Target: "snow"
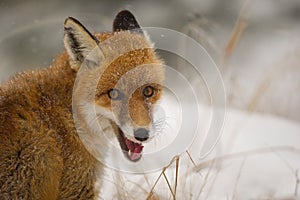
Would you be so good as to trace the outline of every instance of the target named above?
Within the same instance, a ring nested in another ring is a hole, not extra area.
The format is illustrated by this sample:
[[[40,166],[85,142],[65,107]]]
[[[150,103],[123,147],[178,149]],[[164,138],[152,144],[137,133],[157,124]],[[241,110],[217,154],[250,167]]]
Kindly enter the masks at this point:
[[[225,124],[222,135],[217,145],[207,158],[201,160],[197,159],[202,144],[198,142],[194,143],[189,153],[196,165],[195,167],[186,152],[179,157],[179,171],[177,191],[176,195],[177,199],[252,199],[281,198],[296,199],[295,194],[297,183],[297,170],[300,166],[300,149],[298,149],[300,138],[300,125],[291,121],[271,115],[266,115],[255,113],[249,113],[237,110],[229,109],[227,113]],[[160,174],[161,170],[152,173],[142,174],[135,174],[119,172],[109,169],[107,169],[101,195],[101,199],[108,199],[112,197],[124,197],[126,194],[128,199],[145,198],[149,193],[153,185]],[[164,199],[171,199],[171,194],[163,175],[154,190],[155,196]],[[170,183],[171,187],[174,187],[175,173],[175,162],[166,170],[166,175]],[[195,106],[190,103],[189,106]]]

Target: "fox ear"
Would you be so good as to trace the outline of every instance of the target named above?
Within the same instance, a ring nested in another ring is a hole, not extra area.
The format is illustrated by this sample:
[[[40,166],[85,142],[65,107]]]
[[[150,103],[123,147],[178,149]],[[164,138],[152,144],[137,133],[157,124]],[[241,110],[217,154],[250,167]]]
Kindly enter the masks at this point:
[[[96,37],[89,32],[79,21],[74,18],[70,17],[65,20],[64,27],[64,44],[68,54],[70,58],[70,62],[71,68],[77,71],[79,69],[81,65],[84,61],[88,61],[88,63],[98,66],[99,66],[101,59],[101,52],[99,48],[98,49],[98,44],[99,42]],[[91,57],[90,53],[93,52]]]
[[[124,11],[120,11],[116,16],[113,23],[113,31],[122,31],[129,30],[140,33],[144,33],[143,32],[137,21],[134,16],[131,12],[127,10],[122,10]]]

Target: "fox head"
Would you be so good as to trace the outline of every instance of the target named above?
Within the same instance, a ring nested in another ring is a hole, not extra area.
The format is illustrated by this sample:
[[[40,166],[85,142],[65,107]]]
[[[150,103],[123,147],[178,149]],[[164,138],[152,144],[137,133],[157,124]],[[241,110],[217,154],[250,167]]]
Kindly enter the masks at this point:
[[[91,124],[93,120],[101,122],[106,118],[114,128],[114,132],[120,144],[120,148],[131,161],[138,161],[141,157],[143,148],[143,144],[155,136],[155,124],[153,121],[153,110],[155,105],[162,95],[162,86],[164,79],[163,63],[156,55],[151,42],[145,33],[141,30],[139,25],[134,16],[128,11],[125,10],[118,13],[113,24],[113,31],[110,33],[91,34],[80,22],[73,18],[69,17],[65,22],[65,29],[64,44],[69,57],[70,67],[76,71],[83,65],[87,66],[85,70],[81,72],[81,85],[77,92],[82,100],[88,104],[92,104],[96,112],[97,119],[90,120]]]

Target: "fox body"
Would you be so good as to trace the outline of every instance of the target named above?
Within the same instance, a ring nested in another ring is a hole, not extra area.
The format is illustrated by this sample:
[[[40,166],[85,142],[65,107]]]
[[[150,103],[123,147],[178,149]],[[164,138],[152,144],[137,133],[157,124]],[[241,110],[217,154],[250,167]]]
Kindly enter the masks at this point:
[[[91,153],[92,149],[88,150],[81,140],[91,142],[97,138],[93,137],[98,130],[94,122],[96,122],[104,126],[101,131],[118,138],[120,149],[130,161],[138,161],[142,155],[143,143],[153,138],[153,121],[152,117],[153,107],[161,96],[164,74],[161,60],[156,56],[151,43],[140,28],[133,15],[128,11],[122,11],[116,16],[113,26],[113,32],[92,34],[74,18],[68,18],[65,22],[65,32],[64,41],[66,51],[57,57],[54,63],[48,68],[17,74],[7,82],[3,83],[0,88],[0,199],[95,199],[99,191],[95,184],[101,180],[103,166]],[[73,112],[77,113],[76,117],[80,124],[80,128],[76,127],[73,117]],[[94,108],[96,118],[90,115],[90,107]],[[84,70],[80,70],[82,65],[86,66]]]

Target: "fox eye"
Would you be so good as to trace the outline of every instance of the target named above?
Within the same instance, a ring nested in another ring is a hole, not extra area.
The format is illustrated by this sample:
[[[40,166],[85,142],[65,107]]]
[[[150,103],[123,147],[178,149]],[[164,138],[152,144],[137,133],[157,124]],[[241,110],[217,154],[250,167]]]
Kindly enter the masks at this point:
[[[120,91],[116,89],[112,89],[110,90],[109,90],[107,94],[108,94],[108,97],[112,100],[120,100],[122,97],[122,95]]]
[[[151,86],[146,86],[143,90],[143,96],[147,98],[151,97],[152,95],[153,97],[154,92],[154,88]]]

